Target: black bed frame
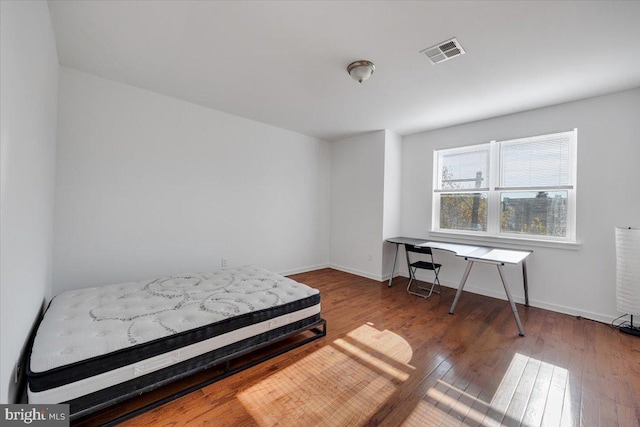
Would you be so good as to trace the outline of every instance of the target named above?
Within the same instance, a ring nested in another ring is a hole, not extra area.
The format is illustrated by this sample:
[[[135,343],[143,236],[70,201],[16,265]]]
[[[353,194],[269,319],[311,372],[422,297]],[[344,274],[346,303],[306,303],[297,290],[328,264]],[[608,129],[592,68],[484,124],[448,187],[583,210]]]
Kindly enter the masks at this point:
[[[228,377],[316,340],[326,336],[326,321],[320,318],[317,322],[284,335],[275,340],[256,345],[230,355],[208,362],[206,366],[201,367],[197,373],[192,372],[178,375],[140,389],[136,391],[135,395],[127,394],[121,397],[101,402],[85,409],[75,412],[71,401],[71,425],[97,425],[112,426],[134,417]],[[158,397],[153,396],[150,402],[121,413],[114,413],[113,409],[115,405],[134,400],[147,393],[160,391],[161,387],[178,381],[187,377],[198,378],[195,383],[189,383],[185,386],[179,387],[167,387],[168,392],[160,393]],[[206,370],[214,371],[202,381],[198,375]],[[299,339],[303,333],[305,338]],[[286,342],[289,338],[291,342]]]

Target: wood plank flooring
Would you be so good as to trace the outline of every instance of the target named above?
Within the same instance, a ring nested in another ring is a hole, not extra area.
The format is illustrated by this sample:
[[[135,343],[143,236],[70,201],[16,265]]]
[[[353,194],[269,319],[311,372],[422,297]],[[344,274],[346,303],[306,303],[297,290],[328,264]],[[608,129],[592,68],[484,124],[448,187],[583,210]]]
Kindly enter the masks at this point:
[[[393,286],[330,269],[324,269],[290,277],[321,290],[322,312],[328,326],[326,337],[190,394],[125,422],[125,426],[432,426],[640,426],[640,339],[623,334],[604,324],[531,307],[517,306],[527,335],[519,338],[508,302],[464,292],[454,315],[447,314],[455,292],[448,288],[427,300],[405,293],[406,279],[396,278]]]

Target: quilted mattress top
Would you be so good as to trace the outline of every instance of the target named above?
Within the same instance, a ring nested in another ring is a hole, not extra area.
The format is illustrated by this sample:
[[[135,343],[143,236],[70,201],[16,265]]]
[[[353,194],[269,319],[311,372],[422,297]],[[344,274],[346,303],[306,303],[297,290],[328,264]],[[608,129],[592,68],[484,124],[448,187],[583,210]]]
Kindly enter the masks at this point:
[[[318,294],[318,290],[253,265],[204,273],[178,275],[148,280],[69,291],[57,295],[51,302],[37,331],[31,354],[31,371],[35,373],[46,371],[203,326],[236,316],[277,306]]]

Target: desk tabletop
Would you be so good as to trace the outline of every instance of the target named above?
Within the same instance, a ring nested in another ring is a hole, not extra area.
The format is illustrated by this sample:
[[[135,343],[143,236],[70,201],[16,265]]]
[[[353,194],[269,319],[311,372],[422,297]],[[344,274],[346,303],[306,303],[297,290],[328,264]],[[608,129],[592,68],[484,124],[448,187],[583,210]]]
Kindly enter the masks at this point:
[[[432,241],[416,238],[399,236],[386,239],[389,243],[419,246],[430,247],[434,249],[444,250],[455,253],[457,256],[479,261],[492,262],[511,264],[518,264],[527,258],[533,251],[527,250],[515,250],[466,244]]]
[[[533,252],[526,250],[518,250],[504,249],[491,247],[452,243],[430,241],[426,241],[417,246],[421,246],[453,252],[458,256],[480,261],[497,262],[511,264],[518,264],[529,256]]]
[[[415,245],[416,246],[424,243],[428,241],[426,239],[422,239],[407,237],[393,237],[391,238],[387,238],[386,241],[390,243]]]

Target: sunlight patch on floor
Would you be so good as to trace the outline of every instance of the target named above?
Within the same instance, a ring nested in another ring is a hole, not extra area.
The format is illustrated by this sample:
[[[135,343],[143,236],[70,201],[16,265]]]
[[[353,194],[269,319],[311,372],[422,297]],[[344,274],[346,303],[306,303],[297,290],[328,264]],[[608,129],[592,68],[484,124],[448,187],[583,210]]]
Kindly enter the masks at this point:
[[[513,357],[499,385],[488,401],[481,398],[483,392],[473,386],[472,382],[467,384],[465,391],[455,386],[442,379],[438,379],[404,421],[403,426],[461,425],[461,423],[488,426],[512,425],[535,426],[548,423],[559,425],[563,414],[572,414],[570,389],[568,385],[568,373],[567,369],[517,353]],[[473,390],[475,394],[470,394],[466,390]],[[492,369],[488,365],[483,369]]]
[[[314,425],[332,426],[363,425],[396,390],[398,385],[408,378],[413,368],[408,363],[413,355],[411,347],[401,336],[387,330],[379,331],[371,324],[365,324],[350,332],[343,338],[338,339],[285,369],[279,371],[257,384],[239,393],[238,398],[259,426]]]

